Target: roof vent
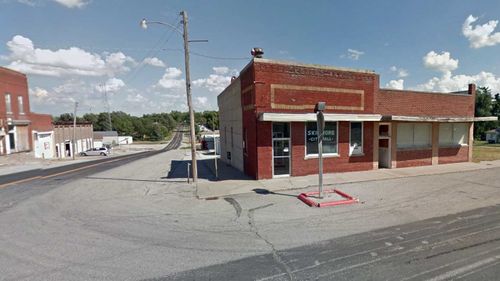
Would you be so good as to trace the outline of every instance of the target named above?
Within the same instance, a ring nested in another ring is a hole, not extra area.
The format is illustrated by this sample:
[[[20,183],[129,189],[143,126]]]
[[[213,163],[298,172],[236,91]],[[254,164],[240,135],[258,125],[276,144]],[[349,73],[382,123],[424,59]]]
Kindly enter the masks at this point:
[[[262,58],[264,53],[263,49],[261,48],[256,47],[251,50],[251,55],[255,58]]]
[[[236,76],[232,76],[231,78],[231,82],[232,82],[238,78]]]

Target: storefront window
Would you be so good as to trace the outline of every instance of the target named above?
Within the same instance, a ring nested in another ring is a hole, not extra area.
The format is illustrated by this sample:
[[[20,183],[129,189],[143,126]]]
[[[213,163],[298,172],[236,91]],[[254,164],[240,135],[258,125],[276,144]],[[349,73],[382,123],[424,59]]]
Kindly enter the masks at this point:
[[[397,148],[426,148],[431,146],[431,134],[432,128],[431,124],[423,123],[399,123],[397,127]]]
[[[326,122],[325,125],[323,140],[323,154],[338,154],[337,139],[337,122]],[[317,122],[307,122],[306,125],[305,137],[306,139],[306,155],[318,155],[318,145]]]
[[[468,145],[468,124],[464,123],[442,123],[439,127],[439,145]]]
[[[351,122],[350,125],[350,155],[362,154],[363,152],[363,123],[361,122]]]

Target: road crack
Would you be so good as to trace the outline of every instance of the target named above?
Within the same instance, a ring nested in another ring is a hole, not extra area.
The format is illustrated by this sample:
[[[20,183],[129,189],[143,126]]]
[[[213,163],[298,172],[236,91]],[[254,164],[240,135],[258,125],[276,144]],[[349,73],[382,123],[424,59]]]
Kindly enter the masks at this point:
[[[250,227],[250,229],[257,237],[263,241],[271,248],[272,252],[273,258],[275,262],[282,266],[284,270],[288,276],[289,280],[295,280],[291,268],[289,267],[276,249],[273,243],[270,242],[270,241],[260,234],[258,229],[255,223],[254,212],[260,209],[263,209],[275,205],[272,203],[264,205],[254,208],[248,210],[248,219],[249,219],[248,223]]]
[[[227,197],[229,198],[224,198],[224,200],[231,204],[235,210],[236,214],[236,216],[235,220],[236,220],[240,217],[242,210],[242,209],[239,203],[233,198]]]

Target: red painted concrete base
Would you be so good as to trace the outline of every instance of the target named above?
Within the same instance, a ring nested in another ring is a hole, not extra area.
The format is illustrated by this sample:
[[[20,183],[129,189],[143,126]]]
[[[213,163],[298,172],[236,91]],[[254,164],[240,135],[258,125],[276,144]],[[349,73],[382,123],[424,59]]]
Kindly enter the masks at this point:
[[[308,205],[312,207],[323,207],[340,205],[351,204],[359,202],[359,199],[353,197],[339,190],[335,189],[330,189],[332,190],[325,190],[324,193],[335,193],[339,195],[344,198],[346,198],[344,200],[340,200],[321,202],[317,202],[313,200],[310,196],[315,195],[319,195],[319,192],[311,192],[301,193],[298,197],[298,199],[302,201]]]

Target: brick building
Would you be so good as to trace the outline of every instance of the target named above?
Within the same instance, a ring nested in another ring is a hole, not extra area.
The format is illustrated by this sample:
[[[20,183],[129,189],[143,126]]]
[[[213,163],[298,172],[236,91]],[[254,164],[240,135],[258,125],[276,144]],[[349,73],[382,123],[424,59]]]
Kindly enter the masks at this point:
[[[254,58],[218,97],[221,141],[221,159],[256,179],[261,179],[284,176],[299,176],[318,173],[317,139],[315,105],[320,101],[326,102],[325,119],[325,131],[323,144],[324,168],[325,173],[429,165],[470,161],[472,152],[473,122],[488,120],[492,118],[474,118],[475,85],[471,84],[466,91],[449,93],[438,93],[380,89],[378,75],[372,71],[284,62],[258,58]]]
[[[37,114],[30,111],[28,88],[27,79],[26,75],[6,68],[0,67],[0,155],[18,152],[34,150],[37,157],[45,157],[49,158],[50,151],[52,147],[53,132],[52,131],[52,116],[43,114]]]

